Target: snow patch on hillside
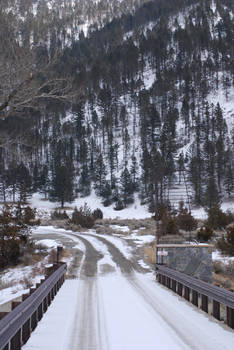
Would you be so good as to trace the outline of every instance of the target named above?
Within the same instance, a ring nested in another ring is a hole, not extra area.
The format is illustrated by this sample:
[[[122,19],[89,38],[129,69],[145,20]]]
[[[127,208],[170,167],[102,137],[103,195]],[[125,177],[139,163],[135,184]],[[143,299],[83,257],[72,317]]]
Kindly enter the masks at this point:
[[[124,209],[120,211],[114,210],[114,204],[108,207],[104,207],[102,203],[101,198],[97,197],[94,190],[91,195],[88,197],[81,198],[77,198],[74,202],[70,203],[65,203],[65,207],[68,207],[67,213],[71,214],[75,207],[79,208],[87,204],[92,211],[98,208],[102,210],[105,219],[109,218],[112,219],[116,218],[123,219],[142,219],[147,218],[152,216],[152,214],[148,212],[148,209],[146,205],[141,205],[138,197],[135,198],[135,203]],[[29,201],[31,206],[37,209],[39,214],[44,217],[49,217],[50,215],[55,209],[60,207],[60,204],[57,202],[52,202],[45,200],[41,194],[35,193]]]

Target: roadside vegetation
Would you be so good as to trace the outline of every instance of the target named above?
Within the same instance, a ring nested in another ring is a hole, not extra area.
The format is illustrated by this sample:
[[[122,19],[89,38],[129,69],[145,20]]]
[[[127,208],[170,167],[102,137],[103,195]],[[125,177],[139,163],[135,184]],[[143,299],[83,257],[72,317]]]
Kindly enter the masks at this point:
[[[15,265],[19,262],[22,257],[27,255],[32,249],[32,245],[29,238],[30,231],[32,226],[40,224],[40,220],[36,220],[36,214],[35,210],[31,208],[26,204],[22,202],[17,202],[19,203],[8,205],[10,204],[4,204],[0,212],[0,269],[10,265]]]

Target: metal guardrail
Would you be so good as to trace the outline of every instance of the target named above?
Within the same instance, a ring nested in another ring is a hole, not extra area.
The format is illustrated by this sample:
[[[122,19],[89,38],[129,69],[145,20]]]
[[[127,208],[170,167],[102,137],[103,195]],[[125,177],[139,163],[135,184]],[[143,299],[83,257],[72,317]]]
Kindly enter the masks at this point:
[[[233,309],[234,309],[234,293],[223,288],[218,287],[193,277],[187,275],[178,271],[174,270],[162,265],[156,265],[156,269],[158,273],[161,273],[170,278],[175,280],[191,289],[196,291],[201,294],[205,295]]]
[[[234,329],[234,293],[223,288],[218,287],[178,271],[167,267],[168,266],[156,264],[156,272],[158,281],[181,296],[184,296],[187,300],[192,302],[194,305],[199,306],[199,297],[201,301],[201,309],[206,312],[209,313],[208,300],[210,300],[213,302],[213,315],[216,319],[220,320],[220,304],[226,305],[226,317],[227,325]],[[193,299],[189,298],[191,293],[192,298]]]
[[[63,264],[54,272],[29,296],[21,303],[14,309],[5,316],[0,322],[0,350],[7,348],[6,349],[12,350],[14,347],[8,345],[14,337],[30,319],[32,316],[38,309],[45,299],[50,293],[59,281],[64,276],[66,269],[66,264]]]

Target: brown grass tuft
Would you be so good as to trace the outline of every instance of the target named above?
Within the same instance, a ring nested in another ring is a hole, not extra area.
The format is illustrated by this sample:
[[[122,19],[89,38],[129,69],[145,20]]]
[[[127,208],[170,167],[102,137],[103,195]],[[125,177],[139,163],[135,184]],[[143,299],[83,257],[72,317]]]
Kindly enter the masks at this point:
[[[153,244],[144,247],[144,253],[145,259],[146,259],[148,263],[153,264],[157,263],[156,262],[156,245],[155,243],[151,243]]]

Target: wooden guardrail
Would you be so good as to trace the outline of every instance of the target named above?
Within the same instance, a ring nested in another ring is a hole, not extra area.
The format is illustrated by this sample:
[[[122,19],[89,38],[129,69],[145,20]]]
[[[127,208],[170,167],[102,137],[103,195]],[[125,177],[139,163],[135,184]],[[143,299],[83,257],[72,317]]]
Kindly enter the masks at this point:
[[[44,281],[34,289],[30,289],[30,294],[23,296],[23,301],[14,305],[14,309],[0,320],[0,350],[19,350],[23,344],[25,344],[29,338],[32,331],[36,328],[37,324],[41,319],[57,293],[62,284],[63,284],[66,270],[66,264],[62,263],[54,265]]]
[[[220,303],[226,307],[226,322],[228,326],[234,329],[234,293],[223,288],[218,287],[210,284],[203,281],[167,267],[168,266],[156,264],[156,275],[158,282],[162,284],[172,290],[179,295],[182,296],[187,300],[191,302],[196,306],[201,308],[204,312],[209,313],[209,302],[212,302],[212,309],[211,313],[216,319],[220,320]]]

